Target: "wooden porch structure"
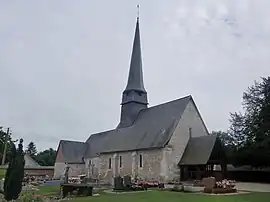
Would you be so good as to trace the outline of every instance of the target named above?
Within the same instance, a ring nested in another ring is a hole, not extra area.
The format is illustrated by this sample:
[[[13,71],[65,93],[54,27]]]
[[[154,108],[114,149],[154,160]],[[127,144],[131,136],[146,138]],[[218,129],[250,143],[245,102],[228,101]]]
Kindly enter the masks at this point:
[[[180,181],[196,180],[200,180],[205,177],[213,176],[217,178],[217,180],[221,180],[226,178],[227,169],[226,162],[226,157],[223,146],[218,138],[214,136],[207,136],[205,137],[191,138],[189,142],[181,160],[179,163],[180,173]],[[214,165],[221,165],[221,171],[219,176],[215,176],[214,167]]]

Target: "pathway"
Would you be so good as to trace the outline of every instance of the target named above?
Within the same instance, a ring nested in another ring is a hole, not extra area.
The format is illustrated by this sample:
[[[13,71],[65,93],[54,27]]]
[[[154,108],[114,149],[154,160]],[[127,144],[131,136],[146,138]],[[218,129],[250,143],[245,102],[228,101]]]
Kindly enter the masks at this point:
[[[270,192],[270,184],[258,183],[253,183],[241,182],[237,182],[236,185],[236,189],[239,190],[245,191],[258,192]]]

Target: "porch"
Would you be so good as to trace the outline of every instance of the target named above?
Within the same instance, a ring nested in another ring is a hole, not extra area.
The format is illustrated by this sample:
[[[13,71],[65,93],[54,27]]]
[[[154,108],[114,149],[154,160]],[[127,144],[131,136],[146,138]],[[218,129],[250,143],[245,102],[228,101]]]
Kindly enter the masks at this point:
[[[226,156],[222,145],[219,139],[215,136],[212,136],[208,136],[196,137],[190,139],[182,157],[178,165],[180,169],[180,181],[200,180],[205,177],[215,176],[217,180],[221,180],[226,178],[227,169],[226,162]],[[214,170],[214,165],[220,165],[221,169],[221,173],[220,171],[218,176]]]

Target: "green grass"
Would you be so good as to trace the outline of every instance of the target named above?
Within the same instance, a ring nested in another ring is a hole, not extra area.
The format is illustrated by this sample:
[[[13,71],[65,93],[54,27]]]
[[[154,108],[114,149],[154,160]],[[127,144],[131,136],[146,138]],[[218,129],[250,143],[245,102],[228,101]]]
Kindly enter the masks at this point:
[[[270,193],[255,193],[243,194],[227,196],[220,196],[189,193],[172,192],[166,191],[150,191],[152,192],[139,193],[117,194],[103,194],[100,196],[88,198],[74,198],[68,202],[82,202],[91,200],[93,202],[119,202],[123,201],[128,202],[167,202],[165,201],[172,202],[254,202],[269,202],[270,197]]]
[[[6,169],[1,168],[0,171],[0,179],[3,179],[5,177],[5,173]]]
[[[90,200],[93,202],[122,202],[120,201],[127,202],[162,202],[166,201],[171,202],[269,202],[270,197],[270,193],[254,193],[231,195],[224,196],[218,195],[208,195],[196,193],[187,193],[164,191],[158,191],[154,190],[149,192],[127,193],[111,194],[102,192],[100,196],[86,197],[78,197],[67,201],[70,202],[85,202]],[[57,195],[59,192],[59,186],[41,186],[39,191],[36,192],[37,194],[42,195]]]
[[[39,190],[34,192],[39,195],[47,195],[45,196],[54,195],[58,195],[60,192],[60,186],[39,186]]]

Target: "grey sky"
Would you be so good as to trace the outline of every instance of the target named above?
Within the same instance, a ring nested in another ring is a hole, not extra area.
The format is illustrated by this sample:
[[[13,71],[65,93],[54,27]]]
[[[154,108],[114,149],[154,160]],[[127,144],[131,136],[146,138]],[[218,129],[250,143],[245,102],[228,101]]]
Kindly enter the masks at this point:
[[[12,127],[13,138],[24,137],[26,144],[31,140],[36,141],[39,150],[49,147],[56,149],[59,139],[84,140],[92,133],[114,128],[119,122],[121,94],[126,85],[136,18],[136,4],[140,3],[140,19],[143,59],[144,80],[151,106],[187,95],[191,93],[196,102],[209,130],[227,130],[229,113],[240,110],[242,94],[245,89],[261,76],[270,75],[270,59],[269,55],[270,39],[270,0],[238,0],[218,1],[214,0],[150,1],[105,1],[99,0],[28,1],[0,1],[0,89],[1,93],[0,106],[0,125]]]

